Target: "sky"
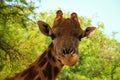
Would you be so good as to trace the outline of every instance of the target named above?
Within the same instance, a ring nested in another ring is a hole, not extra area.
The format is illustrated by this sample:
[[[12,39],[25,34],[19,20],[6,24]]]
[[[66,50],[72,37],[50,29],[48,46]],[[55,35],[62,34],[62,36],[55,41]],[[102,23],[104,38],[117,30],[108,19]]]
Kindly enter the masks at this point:
[[[120,26],[120,0],[41,0],[39,11],[41,12],[46,11],[55,11],[59,9],[60,9],[64,12],[68,12],[68,11],[72,13],[72,12],[76,12],[78,15],[79,16],[85,16],[83,17],[91,18],[92,20],[92,24],[97,27],[98,23],[103,22],[105,27],[104,32],[107,36],[111,36],[112,34],[112,32],[117,32],[116,36],[115,37],[119,42],[120,40],[120,28],[119,30]]]

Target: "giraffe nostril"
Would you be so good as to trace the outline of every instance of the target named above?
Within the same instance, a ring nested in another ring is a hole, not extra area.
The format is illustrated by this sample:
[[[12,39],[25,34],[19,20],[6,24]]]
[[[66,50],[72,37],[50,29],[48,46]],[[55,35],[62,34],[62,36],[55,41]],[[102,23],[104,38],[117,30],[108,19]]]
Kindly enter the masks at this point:
[[[66,49],[64,48],[62,52],[64,53],[62,54],[70,54],[74,53],[74,49],[72,48],[67,49],[66,47]]]
[[[65,48],[64,50],[63,48],[63,54],[67,53],[66,52]]]
[[[74,51],[73,47],[72,49],[71,47],[69,50],[69,53],[73,53]]]

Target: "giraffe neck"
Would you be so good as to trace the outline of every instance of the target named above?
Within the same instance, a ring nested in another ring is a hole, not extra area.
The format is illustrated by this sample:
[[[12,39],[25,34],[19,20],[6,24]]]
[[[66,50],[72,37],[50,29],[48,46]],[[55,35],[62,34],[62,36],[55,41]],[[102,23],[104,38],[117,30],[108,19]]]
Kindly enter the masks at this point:
[[[55,52],[53,48],[53,44],[52,44],[47,48],[49,49],[46,49],[44,53],[33,63],[28,67],[30,68],[28,68],[22,72],[17,74],[17,75],[9,79],[5,79],[8,80],[55,80],[57,76],[61,70],[63,66],[63,65],[60,60],[58,60],[55,56]]]
[[[48,47],[47,51],[46,49],[45,51],[36,62],[36,65],[37,63],[39,67],[42,71],[41,70],[42,73],[44,78],[42,79],[41,77],[41,80],[44,80],[45,77],[45,80],[55,80],[55,79],[61,70],[63,66],[63,65],[60,60],[56,58],[56,53],[53,47],[55,46],[51,43],[52,44]]]

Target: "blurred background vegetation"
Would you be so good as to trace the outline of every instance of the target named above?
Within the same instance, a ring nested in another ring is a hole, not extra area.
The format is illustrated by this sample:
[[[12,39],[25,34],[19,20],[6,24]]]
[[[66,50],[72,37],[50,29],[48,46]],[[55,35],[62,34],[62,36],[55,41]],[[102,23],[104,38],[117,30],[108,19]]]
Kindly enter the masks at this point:
[[[36,60],[48,46],[52,41],[51,38],[44,36],[39,30],[38,25],[37,27],[36,21],[41,20],[42,20],[46,22],[52,27],[54,18],[55,18],[55,11],[45,12],[39,13],[35,12],[36,7],[33,0],[0,0],[0,80],[2,80],[7,77],[12,76],[16,73],[17,73],[23,70],[30,64]],[[93,37],[88,39],[83,38],[79,46],[79,54],[80,56],[78,64],[76,66],[72,67],[65,66],[58,77],[57,80],[120,80],[120,42],[115,39],[114,38],[114,37],[116,33],[114,31],[111,39],[103,33],[104,27],[104,23],[99,23],[97,27],[97,31]],[[84,16],[79,16],[80,24],[81,22],[81,27],[84,28],[88,26],[92,26],[91,22],[93,21],[89,18],[83,17]],[[68,17],[70,14],[70,12],[66,12],[64,16],[64,17]]]

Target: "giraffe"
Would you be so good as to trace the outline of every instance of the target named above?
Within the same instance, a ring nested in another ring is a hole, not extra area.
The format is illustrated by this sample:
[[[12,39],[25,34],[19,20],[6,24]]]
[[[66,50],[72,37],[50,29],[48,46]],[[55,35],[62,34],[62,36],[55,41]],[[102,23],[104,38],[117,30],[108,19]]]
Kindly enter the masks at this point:
[[[76,23],[76,20],[72,20],[72,18],[63,18],[65,19],[52,26],[54,27],[52,29],[46,22],[40,21],[37,22],[38,25],[40,30],[43,34],[52,38],[52,42],[49,46],[37,60],[30,65],[29,66],[28,68],[21,72],[15,75],[14,77],[8,78],[5,80],[55,80],[57,76],[60,72],[62,69],[64,65],[73,66],[77,63],[79,58],[78,53],[78,47],[80,42],[82,38],[86,37],[88,38],[92,36],[95,32],[96,31],[96,27],[87,27],[85,30],[81,29],[79,23],[78,25],[78,20]]]

